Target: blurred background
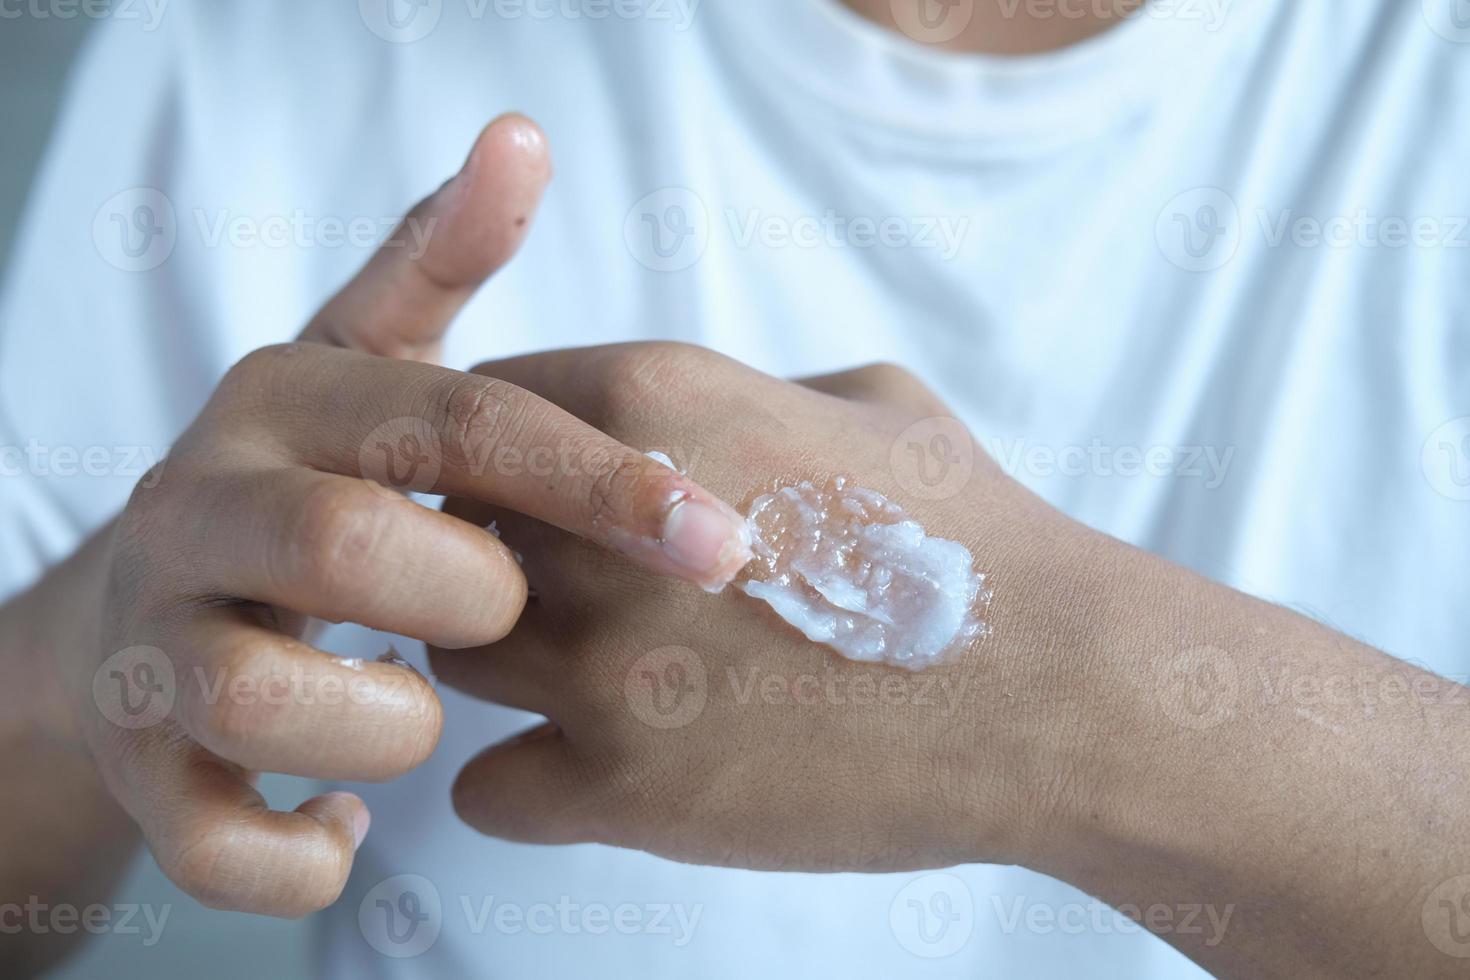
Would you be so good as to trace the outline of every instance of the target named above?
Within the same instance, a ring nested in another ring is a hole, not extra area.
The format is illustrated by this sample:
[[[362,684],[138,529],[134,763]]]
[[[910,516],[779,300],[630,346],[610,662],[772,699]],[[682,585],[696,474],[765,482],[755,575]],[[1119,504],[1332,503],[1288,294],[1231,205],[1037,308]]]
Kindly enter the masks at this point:
[[[45,145],[62,94],[65,76],[87,31],[87,21],[80,17],[67,20],[26,16],[8,17],[0,22],[0,118],[3,122],[4,138],[0,142],[0,269],[8,257],[23,201]]]
[[[47,976],[63,980],[146,980],[162,976],[195,977],[225,980],[307,976],[308,931],[304,923],[213,912],[198,905],[171,885],[146,856],[137,863],[115,903],[145,905],[162,927],[163,941],[147,945],[151,930],[141,910],[135,917],[140,932],[130,935],[111,932],[93,938],[80,953]],[[69,19],[32,16],[19,7],[8,7],[0,22],[0,179],[0,270],[6,270],[27,194],[61,103],[68,73],[86,37],[89,21],[80,15]],[[295,803],[311,794],[290,780],[279,779],[262,786],[268,798]]]

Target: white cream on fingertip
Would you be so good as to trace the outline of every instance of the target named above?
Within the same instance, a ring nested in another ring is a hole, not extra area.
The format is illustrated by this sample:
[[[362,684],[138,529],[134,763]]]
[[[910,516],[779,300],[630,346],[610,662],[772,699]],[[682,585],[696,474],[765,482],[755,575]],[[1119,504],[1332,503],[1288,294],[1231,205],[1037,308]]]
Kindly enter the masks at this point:
[[[931,536],[898,505],[875,491],[853,487],[840,477],[823,490],[808,482],[780,489],[755,499],[748,517],[755,556],[738,588],[764,602],[811,640],[828,645],[849,659],[917,670],[954,660],[972,640],[990,631],[983,618],[991,596],[982,573],[975,570],[971,553],[961,543]]]

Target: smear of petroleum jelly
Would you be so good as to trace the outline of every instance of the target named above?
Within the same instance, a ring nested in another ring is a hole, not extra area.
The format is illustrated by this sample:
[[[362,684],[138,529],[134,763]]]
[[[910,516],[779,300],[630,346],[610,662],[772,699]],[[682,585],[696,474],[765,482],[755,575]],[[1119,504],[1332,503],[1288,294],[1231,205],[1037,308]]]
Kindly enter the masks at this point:
[[[764,601],[811,640],[831,646],[845,657],[917,670],[954,659],[970,640],[989,632],[983,617],[990,598],[984,575],[975,570],[971,553],[961,543],[931,536],[899,506],[877,492],[847,485],[840,477],[822,490],[807,482],[756,498],[748,514],[755,560],[745,569],[739,586],[746,594]]]
[[[675,465],[674,461],[665,453],[658,451],[647,451],[645,455],[668,468],[683,475],[687,475],[684,470]]]

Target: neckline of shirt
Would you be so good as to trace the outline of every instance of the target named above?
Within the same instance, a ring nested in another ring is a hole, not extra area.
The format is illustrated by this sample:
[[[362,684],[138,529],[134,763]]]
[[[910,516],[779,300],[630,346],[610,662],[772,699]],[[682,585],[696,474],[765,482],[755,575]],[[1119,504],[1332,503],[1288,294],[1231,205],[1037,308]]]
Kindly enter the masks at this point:
[[[1210,57],[1223,51],[1263,0],[1152,0],[1124,22],[1068,47],[1039,54],[1014,56],[960,53],[922,44],[864,18],[837,0],[743,0],[738,4],[711,4],[724,43],[732,43],[783,96],[807,97],[870,129],[875,125],[915,138],[931,137],[963,147],[981,143],[992,151],[1036,151],[1086,140],[1119,125],[1169,95],[1189,73],[1205,70]]]

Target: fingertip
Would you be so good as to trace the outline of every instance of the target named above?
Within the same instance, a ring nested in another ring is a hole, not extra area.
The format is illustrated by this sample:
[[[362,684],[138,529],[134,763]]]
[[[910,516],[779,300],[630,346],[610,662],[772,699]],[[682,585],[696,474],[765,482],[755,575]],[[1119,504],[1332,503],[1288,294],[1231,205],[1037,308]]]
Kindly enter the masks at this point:
[[[665,519],[661,536],[663,553],[684,575],[709,592],[721,592],[753,558],[751,532],[748,523],[731,508],[717,499],[706,500],[689,499],[676,503]]]
[[[455,535],[445,541],[471,546],[462,556],[461,572],[454,580],[452,590],[445,590],[446,601],[434,606],[454,615],[440,613],[416,634],[431,646],[447,650],[463,650],[490,645],[505,639],[519,622],[528,600],[529,587],[518,553],[506,545],[490,530],[466,527],[457,517],[452,525]]]
[[[437,227],[425,230],[429,246],[422,257],[422,267],[437,284],[459,290],[478,285],[511,259],[528,233],[552,172],[545,134],[533,121],[516,113],[499,117],[481,130],[459,174],[429,201],[422,221],[437,220]]]
[[[360,847],[371,825],[371,814],[364,801],[354,793],[343,791],[333,791],[306,801],[296,811],[313,818],[334,832],[351,841],[353,853]]]
[[[529,585],[523,570],[511,554],[512,568],[499,578],[497,592],[485,602],[485,633],[474,642],[465,644],[462,648],[493,644],[505,639],[513,630],[524,612],[529,597]]]
[[[474,290],[512,258],[524,240],[552,172],[546,136],[537,124],[519,113],[508,113],[492,121],[479,133],[458,173],[432,194],[418,202],[366,267],[319,312],[302,332],[302,339],[393,357],[432,360],[437,356],[437,343]]]
[[[710,593],[718,593],[731,584],[754,557],[750,523],[727,504],[681,475],[672,474],[665,466],[651,462],[647,479],[630,479],[624,484],[628,489],[628,500],[617,511],[600,504],[595,514],[616,513],[621,522],[604,530],[606,542],[619,552],[656,572],[689,581]]]
[[[552,167],[548,139],[544,131],[534,120],[515,111],[496,117],[477,136],[463,172],[493,179],[502,192],[509,191],[538,198],[551,176]],[[529,215],[516,216],[529,220]]]
[[[520,112],[512,111],[498,116],[486,126],[476,144],[488,144],[504,152],[519,154],[529,163],[541,166],[549,173],[551,163],[548,139],[544,131],[536,121]]]

